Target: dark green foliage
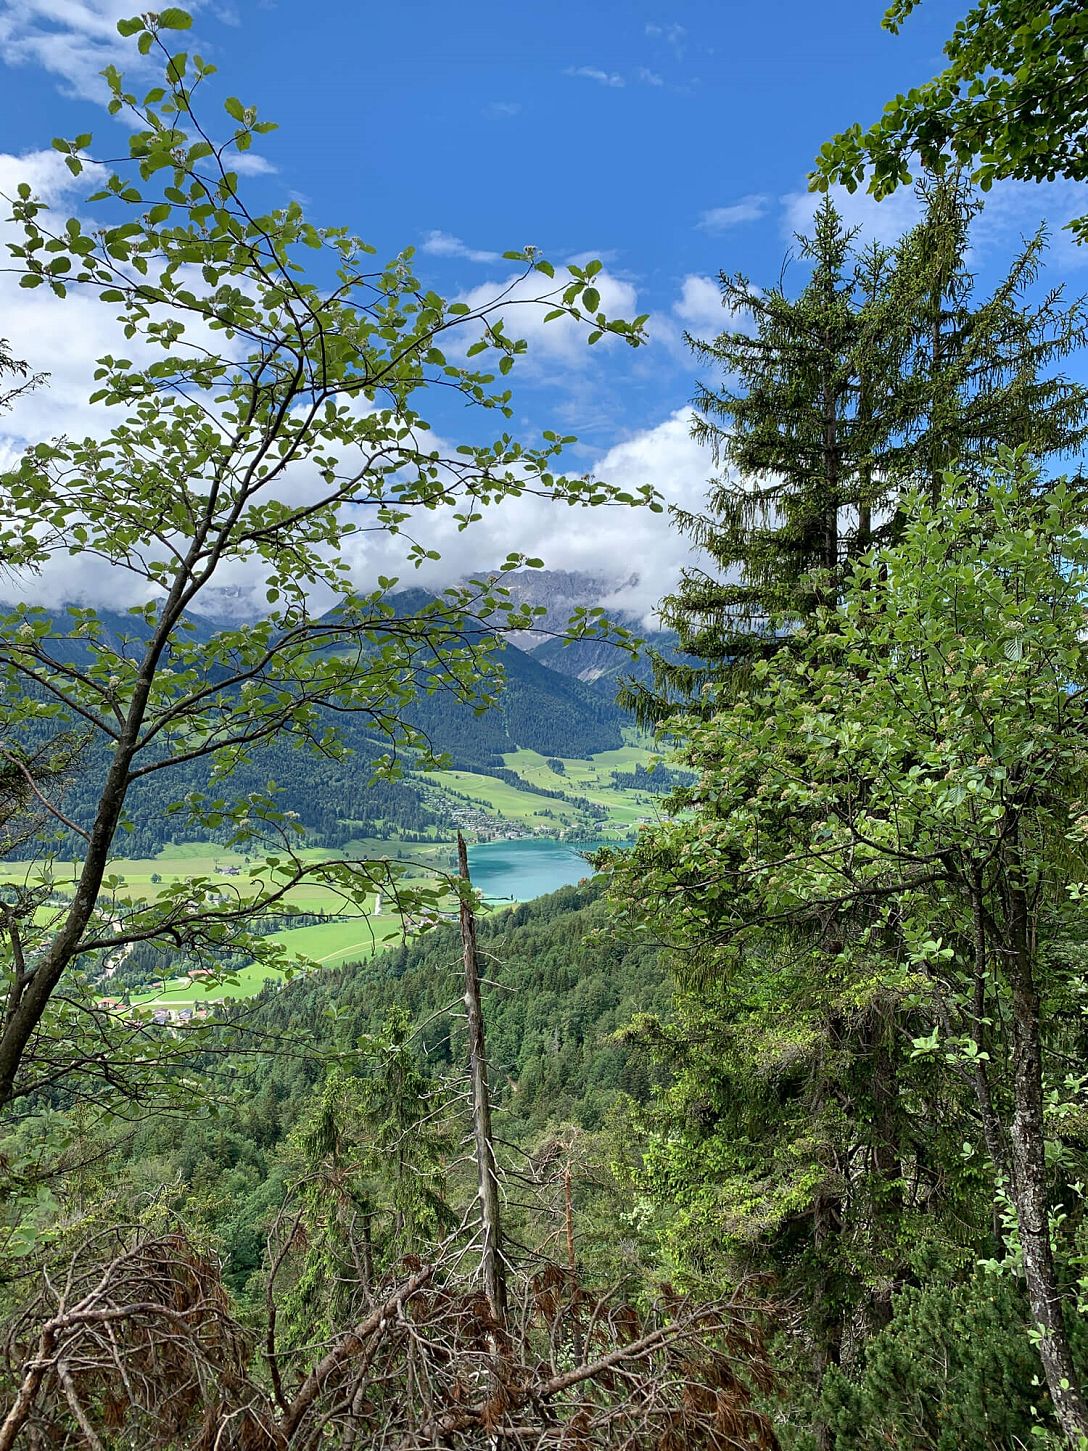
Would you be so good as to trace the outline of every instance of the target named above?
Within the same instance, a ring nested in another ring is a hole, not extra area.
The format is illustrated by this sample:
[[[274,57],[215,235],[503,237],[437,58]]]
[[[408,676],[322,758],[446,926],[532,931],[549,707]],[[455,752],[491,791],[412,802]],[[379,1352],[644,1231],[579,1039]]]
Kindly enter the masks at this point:
[[[661,721],[717,680],[744,681],[743,662],[775,650],[783,635],[837,596],[855,558],[874,544],[895,539],[902,494],[918,485],[938,494],[942,470],[953,466],[976,477],[999,445],[1024,446],[1035,459],[1073,450],[1085,436],[1088,389],[1054,374],[1055,366],[1084,340],[1086,313],[1082,302],[1065,303],[1060,286],[1038,301],[1029,298],[1046,250],[1044,231],[1028,241],[990,297],[978,298],[968,266],[971,222],[981,208],[958,177],[925,180],[920,188],[926,215],[895,247],[861,247],[828,198],[817,211],[811,235],[798,238],[809,278],[794,298],[781,285],[764,291],[741,276],[721,275],[723,306],[730,323],[716,339],[687,339],[701,366],[720,371],[726,382],[698,386],[695,430],[718,468],[702,512],[674,510],[674,520],[708,561],[684,572],[678,590],[662,603],[662,619],[676,630],[685,661],[654,655],[654,687],[632,681],[621,698],[644,719]]]
[[[1041,1381],[1041,1365],[1028,1337],[1029,1315],[1024,1297],[1010,1280],[979,1272],[959,1285],[937,1282],[903,1291],[895,1298],[893,1322],[866,1346],[863,1368],[852,1374],[837,1367],[827,1374],[820,1397],[821,1412],[831,1430],[833,1451],[960,1451],[1017,1451],[1030,1444],[1035,1426],[1054,1429]]]
[[[669,768],[659,762],[647,767],[638,762],[631,772],[618,771],[613,772],[612,779],[614,785],[621,789],[629,789],[650,792],[656,794],[665,794],[688,784],[692,778],[689,773]]]
[[[754,671],[744,694],[719,693],[716,715],[688,722],[684,759],[701,777],[615,867],[616,897],[676,943],[678,975],[690,991],[673,1026],[643,1030],[675,1075],[647,1115],[648,1147],[631,1176],[664,1211],[663,1243],[680,1269],[701,1284],[756,1269],[774,1278],[801,1344],[796,1373],[816,1387],[833,1365],[857,1366],[866,1343],[894,1311],[894,1290],[917,1280],[955,1279],[981,1259],[1022,1276],[1051,1405],[1070,1448],[1088,1423],[1077,1384],[1082,1369],[1064,1328],[1079,1314],[1084,1154],[1079,1004],[1084,987],[1084,700],[1085,496],[1082,481],[1042,480],[1023,452],[1003,451],[986,489],[949,472],[941,498],[914,495],[897,544],[858,560],[840,602]]]
[[[488,1049],[498,1107],[529,1126],[568,1121],[594,1128],[620,1092],[644,1098],[649,1082],[647,1068],[612,1036],[637,1012],[665,1004],[664,970],[657,948],[639,937],[630,942],[614,932],[598,884],[590,882],[481,919],[479,937],[484,966]],[[335,1007],[334,1031],[337,1041],[347,1043],[378,1030],[386,1013],[401,1005],[422,1028],[422,1043],[433,1063],[448,1067],[459,1063],[465,1050],[460,1005],[460,945],[454,927],[441,926],[416,943],[388,952],[368,963],[323,971],[261,994],[246,1015],[253,1027],[271,1027],[288,1019],[298,1031],[321,1036],[330,1032],[327,1015]]]
[[[424,1139],[405,1130],[404,1112],[419,1112],[419,1084],[460,1075],[467,1055],[461,999],[460,944],[455,929],[443,925],[422,939],[362,964],[313,973],[263,993],[233,1012],[244,1045],[268,1047],[268,1056],[206,1061],[228,1103],[213,1119],[197,1114],[184,1124],[142,1128],[127,1155],[127,1173],[140,1183],[139,1164],[147,1163],[199,1210],[223,1244],[231,1287],[245,1294],[259,1265],[264,1235],[298,1165],[298,1150],[288,1151],[289,1140],[314,1146],[320,1125],[354,1143],[353,1212],[361,1212],[359,1195],[374,1196],[373,1244],[376,1262],[395,1245],[407,1250],[405,1222],[422,1223],[426,1212],[442,1202],[425,1184]],[[598,881],[485,917],[478,924],[488,1042],[499,1133],[529,1150],[556,1124],[597,1131],[622,1099],[647,1100],[653,1077],[652,1064],[615,1035],[638,1012],[667,1006],[665,969],[656,945],[616,935]],[[374,1043],[387,1076],[375,1076]],[[378,1202],[392,1206],[393,1218],[378,1209]]]

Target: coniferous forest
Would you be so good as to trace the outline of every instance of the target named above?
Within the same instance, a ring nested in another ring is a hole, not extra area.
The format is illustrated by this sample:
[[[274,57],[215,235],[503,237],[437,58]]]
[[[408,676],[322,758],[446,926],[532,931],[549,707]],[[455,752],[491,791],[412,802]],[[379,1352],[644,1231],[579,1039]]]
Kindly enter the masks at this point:
[[[75,336],[101,314],[113,340],[78,382],[92,421],[0,447],[0,968],[0,1449],[590,1451],[1083,1451],[1088,1445],[1088,476],[1088,302],[1068,282],[1088,229],[986,230],[1002,188],[1088,181],[1088,11],[1075,0],[978,0],[945,40],[941,73],[832,137],[811,136],[810,218],[758,276],[721,261],[712,328],[691,322],[681,341],[706,484],[697,500],[649,474],[637,487],[589,468],[570,432],[525,427],[517,380],[558,357],[586,391],[597,361],[653,349],[655,316],[634,311],[604,262],[523,247],[501,255],[511,280],[440,295],[428,282],[425,252],[499,264],[442,233],[385,257],[337,219],[314,221],[302,195],[266,206],[258,153],[275,125],[193,46],[202,15],[173,8],[108,23],[127,61],[101,70],[109,142],[85,132],[52,142],[65,187],[18,180],[5,200],[8,273]],[[525,510],[613,539],[650,515],[684,561],[647,616],[605,585],[519,549],[440,574],[444,554]],[[541,895],[478,890],[475,851],[561,838],[585,855],[581,881]],[[54,388],[17,307],[0,327],[0,413],[15,419]],[[911,206],[875,234],[854,219],[863,196]],[[918,0],[897,0],[883,20],[893,36],[929,18]],[[617,92],[635,81],[583,65],[566,75]],[[684,26],[645,28],[681,55]]]

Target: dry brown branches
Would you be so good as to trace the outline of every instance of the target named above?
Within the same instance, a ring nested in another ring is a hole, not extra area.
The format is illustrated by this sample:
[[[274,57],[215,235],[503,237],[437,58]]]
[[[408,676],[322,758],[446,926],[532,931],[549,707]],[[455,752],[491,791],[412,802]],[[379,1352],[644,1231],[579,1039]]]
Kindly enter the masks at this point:
[[[311,1451],[332,1446],[342,1451],[512,1448],[516,1451],[605,1447],[637,1451],[774,1451],[775,1433],[753,1398],[769,1390],[770,1374],[752,1307],[740,1302],[699,1307],[667,1291],[650,1311],[573,1284],[569,1269],[553,1266],[516,1286],[505,1329],[497,1324],[485,1293],[456,1276],[452,1264],[405,1263],[402,1281],[377,1288],[371,1309],[355,1324],[278,1372],[278,1394],[273,1396],[266,1358],[233,1313],[214,1261],[198,1253],[182,1232],[154,1235],[114,1230],[85,1243],[59,1277],[43,1274],[40,1292],[8,1326],[4,1347],[7,1368],[0,1451],[19,1445],[82,1448],[93,1451],[140,1445],[201,1451]]]

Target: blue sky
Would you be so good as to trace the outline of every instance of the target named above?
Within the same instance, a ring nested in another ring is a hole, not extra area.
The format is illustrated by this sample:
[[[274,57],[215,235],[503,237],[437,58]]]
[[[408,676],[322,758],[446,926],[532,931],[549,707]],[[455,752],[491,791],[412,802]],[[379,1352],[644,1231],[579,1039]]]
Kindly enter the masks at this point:
[[[640,351],[607,346],[576,357],[547,334],[530,332],[536,356],[518,387],[516,424],[525,433],[556,426],[581,438],[572,463],[659,485],[671,497],[693,502],[709,467],[685,436],[693,370],[679,334],[714,332],[716,272],[741,270],[763,285],[777,281],[796,228],[812,206],[804,180],[820,142],[854,120],[870,121],[892,94],[932,75],[964,0],[926,0],[898,38],[881,30],[881,0],[807,0],[554,3],[546,8],[499,0],[404,0],[380,5],[369,0],[205,0],[185,41],[220,66],[221,94],[236,93],[281,126],[260,144],[265,171],[249,180],[267,202],[298,196],[315,222],[349,226],[386,254],[411,243],[430,282],[448,294],[483,292],[511,275],[499,253],[531,241],[555,261],[594,254],[606,262],[604,298],[620,311],[651,313],[652,345]],[[137,8],[123,0],[0,0],[0,191],[38,165],[52,135],[94,131],[97,151],[109,150],[112,126],[100,105],[99,67],[132,56],[114,34],[115,20]],[[977,228],[976,263],[982,284],[1044,215],[1055,227],[1087,205],[1083,186],[1005,187]],[[53,414],[78,387],[80,361],[32,356],[58,336],[22,302],[1,327],[21,353],[54,372]],[[617,572],[632,552],[601,528],[596,539],[536,521],[553,547],[548,562]],[[636,538],[647,599],[682,559],[682,548],[646,524]],[[845,199],[850,217],[891,238],[911,219],[911,198],[903,194],[878,207],[862,198]],[[1088,251],[1058,239],[1048,279],[1088,289]],[[43,423],[44,398],[21,421],[26,436]],[[437,419],[448,433],[458,420]]]

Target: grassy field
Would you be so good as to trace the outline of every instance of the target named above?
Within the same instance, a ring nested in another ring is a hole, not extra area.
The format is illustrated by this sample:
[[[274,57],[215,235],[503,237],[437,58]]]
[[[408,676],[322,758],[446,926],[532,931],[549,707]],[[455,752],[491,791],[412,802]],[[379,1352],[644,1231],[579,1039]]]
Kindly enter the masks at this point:
[[[401,933],[401,923],[395,916],[376,918],[364,917],[286,930],[271,935],[272,939],[299,955],[327,966],[339,966],[346,962],[368,958]],[[145,1006],[190,1007],[200,1002],[245,998],[255,995],[268,980],[283,981],[282,975],[252,964],[236,973],[234,981],[216,985],[207,989],[185,977],[170,979],[164,985],[132,997],[133,1002]]]
[[[605,833],[627,834],[636,823],[655,814],[656,798],[649,794],[615,788],[612,773],[652,761],[652,751],[633,743],[586,760],[567,759],[560,774],[537,752],[520,751],[506,755],[506,764],[534,786],[582,797],[599,807]],[[272,938],[300,957],[329,967],[368,957],[401,932],[400,919],[390,913],[374,919],[372,897],[362,910],[345,911],[345,903],[335,890],[312,882],[293,887],[285,900],[298,911],[338,915],[339,920],[277,931]],[[119,858],[111,864],[111,873],[119,880],[116,897],[142,901],[154,901],[173,881],[199,876],[227,895],[246,888],[255,859],[206,843],[182,843],[149,858]],[[512,820],[542,834],[558,834],[585,822],[584,814],[570,804],[518,788],[489,776],[463,771],[440,771],[427,774],[426,781],[473,801],[490,814]],[[360,860],[389,858],[404,865],[408,881],[424,881],[454,868],[452,842],[413,843],[360,838],[336,852],[315,848],[301,849],[298,856],[309,863],[343,857]],[[248,997],[256,993],[268,978],[280,976],[253,964],[238,971],[234,981],[207,989],[185,977],[171,979],[163,986],[132,997],[134,1002],[175,1007],[192,1006],[195,1002]],[[0,887],[40,880],[37,868],[31,862],[0,862]],[[75,884],[72,864],[55,863],[51,877],[56,895],[64,898]],[[54,902],[37,909],[42,926],[55,919],[64,907]],[[108,896],[101,904],[109,912]]]
[[[205,877],[213,886],[226,892],[242,889],[247,884],[249,871],[257,860],[207,843],[179,843],[150,858],[118,858],[110,863],[109,874],[121,880],[115,895],[153,902],[172,881],[194,877]],[[346,857],[356,860],[385,858],[404,863],[408,880],[428,878],[435,869],[448,868],[451,854],[448,843],[409,843],[370,839],[351,842],[337,852],[316,848],[303,848],[297,852],[301,860],[308,863]],[[291,889],[286,900],[298,910],[333,913],[342,909],[342,900],[335,890],[316,883],[305,882]],[[39,868],[32,862],[11,861],[0,863],[0,886],[22,884],[39,880]],[[59,894],[70,893],[75,881],[70,864],[53,863],[52,879]]]
[[[648,766],[656,757],[653,751],[642,745],[628,744],[621,748],[599,754],[589,759],[563,759],[563,773],[555,772],[545,757],[534,751],[522,750],[504,755],[505,764],[533,785],[584,797],[601,808],[601,818],[615,828],[629,829],[640,821],[654,817],[660,800],[651,793],[615,787],[612,775],[618,771],[632,771],[637,764]]]
[[[650,749],[633,741],[624,746],[586,759],[569,758],[563,760],[564,771],[555,772],[544,755],[526,749],[505,754],[504,763],[532,786],[584,798],[600,809],[598,821],[606,823],[606,830],[626,834],[639,822],[655,815],[659,799],[650,793],[617,788],[612,780],[615,771],[631,771],[636,764],[648,765],[656,757]],[[546,798],[486,775],[460,770],[429,772],[424,779],[468,799],[490,813],[537,831],[568,829],[584,820],[582,812],[565,801]]]
[[[468,799],[488,812],[539,830],[560,830],[574,825],[582,816],[577,809],[568,803],[542,797],[486,775],[460,770],[441,770],[427,773],[427,780]]]
[[[140,901],[154,901],[172,881],[200,876],[225,893],[245,889],[252,862],[243,855],[205,843],[181,843],[150,858],[120,858],[111,863],[110,873],[121,880],[115,896]],[[288,929],[272,934],[272,939],[301,956],[330,967],[367,957],[402,931],[399,918],[391,914],[375,919],[367,912],[354,912],[342,920]],[[452,857],[449,843],[408,843],[361,839],[336,852],[311,847],[298,852],[303,861],[315,862],[336,857],[359,859],[387,858],[404,864],[408,881],[430,880],[436,870],[449,869]],[[185,977],[168,980],[165,987],[132,996],[134,1002],[175,1007],[193,1006],[193,1002],[253,996],[272,974],[254,964],[239,971],[235,981],[206,990]],[[292,889],[285,900],[298,911],[343,914],[345,903],[335,890],[313,883],[304,883]],[[0,885],[25,884],[40,879],[39,869],[31,862],[0,862]],[[54,864],[52,879],[58,896],[70,893],[74,880],[70,865]],[[51,926],[63,912],[63,905],[53,903],[37,908],[36,919],[41,926]],[[109,911],[109,895],[102,897],[103,910]]]

